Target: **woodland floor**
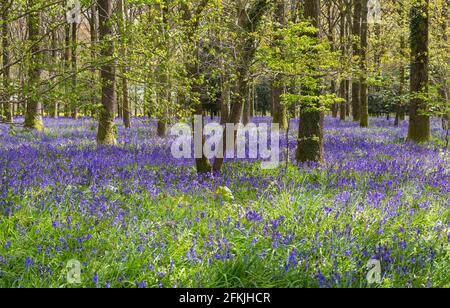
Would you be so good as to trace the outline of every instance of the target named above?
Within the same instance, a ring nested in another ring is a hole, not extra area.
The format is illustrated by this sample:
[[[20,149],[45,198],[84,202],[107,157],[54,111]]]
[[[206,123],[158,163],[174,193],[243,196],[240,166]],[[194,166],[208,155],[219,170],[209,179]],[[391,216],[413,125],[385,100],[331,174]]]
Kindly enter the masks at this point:
[[[133,129],[125,130],[118,121],[118,147],[98,149],[95,144],[96,122],[86,118],[74,121],[67,119],[45,119],[46,132],[36,133],[0,125],[0,258],[0,287],[323,287],[368,287],[366,263],[372,259],[381,260],[382,282],[370,287],[450,287],[450,152],[443,149],[438,121],[433,123],[434,142],[421,146],[405,143],[407,122],[395,128],[392,121],[372,118],[370,129],[360,129],[356,123],[326,118],[325,165],[319,168],[291,165],[286,169],[262,170],[258,161],[227,161],[222,175],[202,177],[196,175],[192,160],[176,160],[170,154],[170,139],[156,138],[156,123],[133,118]],[[69,285],[66,280],[67,263],[72,258],[82,263],[81,285]],[[294,154],[297,122],[292,120],[289,146],[284,138],[281,145]],[[217,195],[216,189],[227,185],[235,197],[233,201]],[[256,118],[256,122],[269,122],[269,118]]]

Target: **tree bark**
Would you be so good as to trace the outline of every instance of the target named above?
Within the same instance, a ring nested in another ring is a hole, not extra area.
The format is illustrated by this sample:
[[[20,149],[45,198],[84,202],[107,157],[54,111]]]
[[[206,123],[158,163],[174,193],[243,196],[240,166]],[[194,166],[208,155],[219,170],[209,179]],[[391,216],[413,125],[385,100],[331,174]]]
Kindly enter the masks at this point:
[[[69,74],[70,74],[70,68],[71,50],[70,46],[71,38],[71,25],[67,22],[64,27],[64,63],[63,61],[64,69],[64,73]],[[64,82],[65,97],[64,110],[64,114],[65,118],[70,116],[71,96],[69,84],[68,82]]]
[[[118,4],[119,16],[121,24],[121,37],[120,41],[121,45],[120,51],[122,64],[121,66],[122,76],[121,80],[122,94],[122,109],[123,121],[124,125],[127,129],[131,128],[130,109],[129,96],[128,83],[127,72],[128,74],[127,57],[128,54],[125,36],[127,35],[128,25],[127,11],[126,0],[118,0]]]
[[[360,50],[361,23],[361,0],[354,0],[353,23],[353,28],[352,30],[354,38],[353,47],[352,46],[353,52],[353,56],[359,64]],[[352,83],[352,115],[354,121],[359,122],[360,120],[360,82],[358,76],[353,76]]]
[[[60,63],[60,58],[59,60],[57,49],[58,51],[58,38],[57,31],[56,29],[52,31],[51,39],[52,53],[51,51],[52,62],[55,67]],[[51,112],[51,117],[57,119],[59,116],[59,105],[58,98],[54,98],[53,106]],[[55,68],[52,72],[52,78],[55,74]]]
[[[345,90],[346,108],[346,116],[349,117],[350,117],[351,110],[350,97],[351,93],[350,92],[350,87],[351,83],[349,79],[345,80]]]
[[[3,21],[1,30],[2,44],[2,56],[3,68],[2,73],[4,93],[0,96],[0,100],[3,101],[3,115],[0,114],[0,118],[4,116],[5,121],[11,123],[13,122],[13,116],[12,105],[10,101],[10,93],[9,88],[10,84],[11,72],[10,66],[8,64],[10,60],[9,45],[9,29],[8,24],[9,14],[9,10],[12,4],[12,1],[6,0],[2,0],[2,19]]]
[[[226,123],[228,119],[230,111],[230,93],[231,91],[229,82],[225,76],[221,76],[221,122],[220,122],[222,125]]]
[[[72,77],[72,94],[76,94],[71,96],[72,100],[71,104],[72,108],[70,109],[72,109],[71,113],[72,119],[78,119],[78,96],[76,95],[77,91],[77,31],[78,27],[76,23],[72,23],[71,26],[72,31],[71,40],[71,55]]]
[[[257,0],[248,11],[242,3],[238,5],[238,27],[240,30],[237,40],[237,47],[239,58],[238,60],[236,73],[237,77],[237,83],[236,87],[237,93],[233,98],[233,102],[227,123],[239,124],[241,120],[243,110],[244,102],[247,98],[248,92],[248,71],[255,56],[256,50],[255,39],[252,34],[257,28],[270,5],[272,1],[266,0]],[[216,158],[213,167],[214,171],[220,172],[222,168],[224,159],[222,158]],[[226,149],[226,141],[227,129],[224,130],[223,143],[224,149]],[[237,137],[237,131],[233,136]]]
[[[331,105],[332,116],[333,118],[337,118],[338,117],[339,109],[339,103],[333,103],[332,107]],[[332,94],[336,94],[336,86],[337,88],[336,82],[335,80],[331,80],[331,87],[330,91]]]
[[[361,38],[360,61],[361,74],[360,83],[360,126],[366,129],[369,125],[368,98],[367,72],[367,61],[368,39],[368,0],[361,0],[361,10],[362,14],[361,19]]]
[[[102,105],[100,109],[100,116],[97,137],[97,143],[100,145],[115,145],[116,143],[114,121],[115,89],[114,91],[115,75],[114,62],[110,59],[113,57],[114,47],[112,39],[113,31],[111,20],[113,9],[112,0],[98,0],[99,25],[100,54],[103,63],[100,69],[100,75],[102,91],[101,101]]]
[[[284,92],[284,86],[280,83],[282,75],[278,77],[280,78],[275,78],[272,84],[272,99],[273,107],[272,105],[273,115],[273,123],[278,123],[281,130],[286,130],[288,126],[287,112],[287,108],[282,102],[281,96]],[[277,24],[276,26],[278,29],[286,27],[287,22],[286,13],[286,5],[285,0],[277,0],[275,20]],[[281,39],[276,36],[274,44]]]
[[[427,105],[425,100],[419,96],[428,94],[429,78],[428,72],[429,60],[429,50],[428,46],[429,40],[429,0],[424,0],[416,3],[414,3],[411,9],[411,18],[410,25],[411,35],[410,46],[411,50],[410,83],[410,93],[412,97],[410,101],[410,114],[408,135],[408,139],[418,143],[429,141],[431,139],[430,124],[430,117],[421,113],[427,110]]]
[[[399,122],[404,119],[404,115],[402,103],[402,96],[404,95],[406,80],[406,72],[405,67],[402,62],[400,69],[400,75],[399,73],[400,82],[398,96],[396,105],[396,109],[395,126],[397,126],[401,123]],[[400,54],[402,58],[403,59],[406,55],[405,56],[406,41],[403,35],[400,38]]]
[[[324,158],[323,128],[324,124],[324,112],[316,110],[311,110],[302,108],[300,112],[299,134],[296,158],[299,163],[309,162],[324,163]],[[313,26],[317,28],[317,32],[312,36],[317,37],[319,36],[318,28],[319,30],[320,6],[320,0],[306,0],[304,4],[304,14],[306,19],[310,20]],[[311,91],[311,94],[316,96],[320,94],[318,89]],[[320,107],[319,102],[317,102],[315,107]],[[313,67],[312,71],[316,71],[318,69]]]
[[[94,63],[98,56],[98,25],[98,9],[96,1],[94,1],[91,6],[91,9],[89,23],[90,38],[91,60]],[[98,76],[98,72],[95,66],[93,66],[90,71],[91,75],[89,80],[93,90],[97,88]],[[92,101],[98,101],[99,99],[97,91],[93,91],[92,96]]]
[[[442,12],[440,25],[442,34],[441,39],[440,49],[444,50],[448,49],[449,38],[448,35],[448,29],[450,21],[449,19],[450,9],[450,0],[442,1]],[[449,94],[448,77],[448,73],[444,70],[445,71],[438,70],[439,88],[439,94],[441,99],[444,103],[444,107],[449,108]],[[447,149],[449,140],[448,132],[450,125],[450,111],[448,111],[442,115],[442,126],[444,130],[447,130],[446,141],[447,142],[446,147]]]
[[[208,0],[203,0],[196,9],[195,14],[185,3],[182,7],[184,25],[187,36],[190,40],[189,42],[193,47],[193,56],[195,57],[196,61],[187,65],[187,72],[192,81],[191,90],[193,96],[199,98],[201,97],[201,87],[199,79],[200,75],[199,50],[198,42],[193,39],[194,35],[198,28],[198,20],[203,11],[206,7],[208,3]],[[199,132],[201,135],[201,139],[195,138],[194,139],[196,143],[200,139],[201,144],[195,144],[196,148],[202,147],[202,152],[201,158],[195,158],[197,174],[211,173],[213,170],[211,163],[205,155],[203,151],[203,147],[205,143],[205,139],[203,133],[203,121],[202,121]],[[199,119],[203,119],[203,106],[200,98],[200,101],[196,102],[194,116],[193,127],[200,123],[195,123]],[[194,18],[197,22],[191,23],[191,22]],[[194,102],[191,99],[191,104]]]
[[[30,53],[31,51],[31,60],[30,62],[28,84],[31,85],[33,90],[29,91],[26,98],[27,104],[24,126],[28,128],[40,131],[44,131],[44,124],[42,118],[42,104],[39,99],[41,98],[32,91],[38,90],[37,87],[41,80],[41,62],[40,41],[40,12],[36,10],[31,10],[28,16],[28,38],[31,44]],[[28,8],[33,8],[36,3],[36,0],[28,0]]]
[[[345,40],[345,18],[346,14],[345,13],[345,9],[344,0],[340,0],[339,4],[340,18],[340,41],[341,61],[341,65],[344,65],[345,55],[346,55]],[[346,120],[346,106],[347,104],[345,92],[345,80],[343,77],[344,66],[341,66],[341,74],[339,90],[339,97],[343,100],[339,106],[340,116],[340,120],[342,121]]]

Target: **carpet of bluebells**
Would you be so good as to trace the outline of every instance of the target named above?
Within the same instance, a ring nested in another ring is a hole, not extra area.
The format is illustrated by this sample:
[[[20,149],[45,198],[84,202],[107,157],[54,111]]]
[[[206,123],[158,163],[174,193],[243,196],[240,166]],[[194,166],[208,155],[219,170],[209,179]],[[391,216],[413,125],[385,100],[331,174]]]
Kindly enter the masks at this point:
[[[433,124],[434,143],[419,146],[405,142],[407,122],[397,128],[385,119],[371,119],[371,129],[361,129],[354,123],[326,118],[326,165],[319,166],[288,164],[274,170],[262,170],[258,161],[228,160],[221,175],[197,176],[192,160],[173,159],[170,150],[171,140],[155,137],[155,122],[134,118],[132,130],[125,130],[118,121],[118,146],[96,148],[96,122],[86,118],[79,120],[45,119],[46,129],[43,133],[25,131],[18,126],[0,125],[0,287],[264,287],[450,287],[450,155],[438,141],[440,134],[438,121]],[[69,284],[66,278],[68,260],[77,259],[82,264],[81,285]],[[366,264],[373,258],[381,262],[381,283],[368,285]],[[292,121],[289,142],[282,137],[283,154],[294,155],[297,121]],[[255,122],[269,122],[268,118],[256,118]],[[231,192],[222,193],[227,186]]]

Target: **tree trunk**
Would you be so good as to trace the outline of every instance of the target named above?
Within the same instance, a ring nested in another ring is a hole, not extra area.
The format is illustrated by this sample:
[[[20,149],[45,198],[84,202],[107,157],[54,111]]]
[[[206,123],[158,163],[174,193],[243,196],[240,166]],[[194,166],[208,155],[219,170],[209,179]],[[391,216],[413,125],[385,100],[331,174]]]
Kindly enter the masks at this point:
[[[205,8],[208,1],[204,0],[197,6],[196,16],[194,16],[190,8],[185,3],[182,6],[184,26],[193,48],[193,55],[195,58],[195,62],[187,64],[187,72],[192,81],[191,88],[192,96],[201,98],[201,86],[199,78],[200,72],[200,65],[199,48],[198,43],[193,37],[198,27],[198,23],[191,23],[192,20],[200,18],[200,15]],[[195,107],[193,126],[194,128],[198,126],[198,133],[201,134],[201,138],[193,138],[195,142],[194,148],[201,149],[201,157],[195,159],[197,173],[202,174],[207,173],[211,173],[213,170],[211,163],[205,155],[203,148],[205,142],[205,138],[203,132],[203,106],[200,98],[200,100]],[[196,122],[201,119],[201,123]],[[198,144],[199,140],[201,144]]]
[[[345,9],[344,0],[340,0],[339,4],[340,18],[340,41],[341,61],[341,65],[344,65],[345,55],[346,57],[345,38]],[[347,104],[345,92],[345,80],[343,74],[344,68],[345,67],[341,66],[341,74],[339,90],[339,97],[343,100],[340,104],[340,120],[342,121],[346,120],[346,106]]]
[[[52,51],[52,58],[53,64],[56,68],[59,63],[60,63],[60,58],[59,60],[57,49],[58,51],[58,41],[57,30],[53,30],[52,33],[51,41]],[[59,116],[59,107],[58,98],[55,98],[53,103],[53,107],[51,111],[51,117],[57,119]],[[56,75],[55,74],[55,68],[52,72],[52,76]]]
[[[360,57],[361,55],[360,64],[361,71],[360,88],[360,126],[366,129],[369,125],[368,98],[367,72],[367,62],[368,40],[368,0],[361,0],[362,7],[361,8],[362,13],[361,24],[361,42]]]
[[[324,159],[323,127],[324,125],[324,112],[316,110],[305,110],[303,107],[300,112],[299,134],[296,158],[298,162],[310,162],[323,163]],[[304,10],[305,18],[311,21],[313,26],[319,29],[320,7],[320,0],[306,0],[304,4]],[[320,94],[318,90],[313,90],[311,94],[316,96]],[[313,36],[318,37],[319,33],[318,30]],[[316,71],[318,69],[313,67],[312,71]],[[316,107],[320,107],[318,101]]]
[[[402,103],[402,96],[404,95],[404,91],[406,82],[406,74],[405,67],[402,62],[401,64],[400,71],[400,82],[398,95],[396,107],[396,111],[395,126],[399,125],[401,120],[404,120],[404,115]],[[406,41],[403,35],[400,38],[400,53],[403,59],[405,56]]]
[[[97,143],[100,145],[115,145],[116,143],[114,121],[115,89],[114,91],[115,77],[115,71],[113,62],[109,59],[113,56],[114,51],[114,47],[112,39],[113,31],[111,20],[112,14],[112,0],[98,0],[99,22],[99,38],[101,46],[100,51],[100,55],[104,61],[100,69],[100,73],[102,92],[101,101],[102,105],[100,111],[100,116],[97,137]]]
[[[64,73],[66,74],[70,74],[70,68],[71,50],[70,46],[71,38],[71,26],[68,22],[64,27],[64,63],[63,61],[64,69]],[[71,99],[71,93],[70,89],[69,84],[68,82],[64,82],[65,99],[64,110],[64,115],[65,117],[69,117],[70,113]]]
[[[13,116],[12,105],[10,102],[10,90],[9,92],[10,78],[11,78],[10,73],[11,72],[9,64],[10,59],[9,48],[9,28],[8,26],[9,10],[12,4],[12,2],[8,0],[2,0],[2,8],[3,6],[2,19],[3,21],[1,30],[2,44],[2,53],[3,68],[2,73],[4,92],[0,97],[0,100],[3,101],[3,115],[6,122],[13,123]],[[0,114],[0,119],[2,116]]]
[[[225,76],[222,76],[221,79],[221,122],[220,122],[222,125],[226,123],[228,119],[230,110],[230,93],[231,91],[229,82]]]
[[[244,5],[238,5],[238,25],[241,32],[239,34],[237,48],[239,56],[237,72],[237,95],[233,98],[233,102],[228,121],[228,123],[239,124],[242,116],[244,101],[247,97],[248,85],[248,71],[255,56],[256,51],[255,40],[254,36],[252,34],[257,28],[261,21],[267,9],[270,7],[271,1],[267,0],[258,0],[247,10]],[[220,172],[222,168],[224,159],[222,158],[216,158],[214,165],[213,171]],[[223,141],[224,149],[226,149],[226,142],[227,128],[224,131]],[[237,137],[237,131],[233,136]]]
[[[251,109],[250,110],[250,114],[251,118],[255,117],[255,104],[256,96],[255,89],[255,85],[253,84],[250,90],[251,90],[250,98],[251,106],[250,104]]]
[[[71,47],[71,55],[72,77],[72,94],[76,94],[71,96],[72,100],[71,104],[72,108],[72,115],[71,113],[72,119],[78,119],[78,108],[79,108],[78,104],[77,85],[77,31],[78,27],[76,23],[72,23],[71,28],[72,26]]]
[[[339,109],[339,103],[333,103],[332,107],[331,105],[332,116],[333,118],[337,118],[338,117]],[[336,82],[337,81],[333,80],[331,82],[331,88],[330,90],[332,94],[335,94],[336,92]]]
[[[251,122],[250,113],[250,108],[251,110],[250,101],[250,86],[248,83],[247,88],[247,89],[245,93],[246,95],[244,99],[244,103],[243,118],[243,124],[246,125]]]
[[[245,75],[247,73],[246,70],[241,68],[238,74],[237,85],[237,91],[241,95],[235,95],[234,99],[227,123],[231,123],[236,124],[240,123],[243,112],[244,101],[246,96],[246,92],[248,88],[248,84]],[[216,158],[215,160],[213,169],[217,172],[220,172],[222,168],[224,159],[222,158]],[[223,139],[224,154],[225,156],[227,144],[226,141],[227,130],[225,127]],[[236,141],[237,134],[236,130],[234,134],[234,138]]]
[[[351,83],[349,79],[345,80],[345,90],[346,108],[346,116],[349,117],[350,117],[351,108],[350,99],[350,94],[351,96],[350,89],[350,85]]]
[[[158,71],[160,82],[163,86],[163,88],[159,87],[158,99],[162,99],[163,103],[158,105],[159,108],[163,109],[163,112],[158,112],[157,135],[161,138],[165,138],[167,135],[167,124],[169,116],[170,92],[170,77],[165,68],[163,69],[160,68]],[[160,10],[162,15],[162,24],[160,28],[160,34],[166,44],[165,56],[162,58],[168,59],[168,54],[169,54],[167,41],[168,43],[169,39],[168,32],[167,28],[170,27],[168,18],[169,10],[169,4],[167,0],[165,0],[158,4],[158,10]]]
[[[31,59],[30,63],[28,84],[33,85],[31,90],[27,94],[27,105],[24,126],[28,128],[40,131],[44,130],[44,124],[42,118],[42,103],[39,101],[40,97],[34,93],[29,93],[38,90],[38,86],[41,80],[41,64],[40,43],[39,45],[40,37],[40,12],[31,10],[28,16],[28,34],[31,45],[30,51],[31,53]],[[35,0],[28,0],[28,9],[33,8],[35,4]]]
[[[444,105],[447,109],[446,113],[442,115],[442,125],[443,129],[447,131],[446,138],[446,148],[448,147],[449,137],[449,132],[448,132],[450,124],[450,111],[448,110],[449,104],[449,96],[448,75],[444,67],[444,71],[438,70],[439,88],[439,94]],[[450,1],[442,1],[442,12],[440,25],[442,34],[441,39],[440,49],[444,50],[448,49],[449,38],[448,35],[450,7]]]
[[[282,130],[286,130],[288,125],[287,115],[287,111],[286,106],[282,103],[281,99],[281,95],[283,95],[284,89],[284,87],[280,85],[274,84],[272,84],[272,109],[273,123],[274,123],[278,124],[280,129]]]
[[[411,46],[410,87],[410,93],[412,97],[410,103],[410,118],[408,134],[408,139],[418,143],[422,142],[426,142],[431,139],[430,124],[430,117],[421,113],[427,110],[426,101],[419,96],[423,95],[427,95],[428,91],[429,81],[428,69],[429,63],[429,52],[428,48],[429,34],[429,0],[424,0],[419,3],[414,3],[411,9],[411,38],[410,42]]]
[[[354,38],[353,49],[353,56],[359,63],[360,51],[360,47],[361,25],[361,0],[354,0],[353,24],[353,28],[352,30]],[[352,85],[352,112],[353,120],[359,123],[360,119],[360,103],[361,105],[360,98],[360,82],[358,76],[353,76]]]
[[[272,99],[273,107],[272,105],[273,113],[273,123],[278,123],[281,130],[286,130],[288,126],[287,113],[287,108],[282,102],[281,96],[284,92],[284,86],[280,83],[282,76],[280,78],[276,78],[272,84]],[[286,5],[285,0],[277,0],[276,15],[275,20],[277,24],[276,26],[278,29],[286,27],[287,22],[286,13]],[[274,44],[276,45],[280,38],[276,36]]]
[[[125,36],[127,35],[128,25],[127,11],[126,0],[118,0],[118,4],[119,16],[121,24],[121,41],[120,39],[121,46],[120,50],[122,65],[121,64],[122,78],[121,77],[122,83],[121,82],[122,91],[122,109],[123,121],[124,125],[127,129],[131,128],[130,111],[129,95],[127,73],[128,73],[127,58],[127,48]]]
[[[163,138],[167,136],[167,124],[161,120],[159,120],[157,124],[157,133],[158,137]]]
[[[98,56],[97,45],[98,47],[98,10],[96,0],[91,5],[91,14],[89,22],[90,32],[90,42],[91,56],[91,60],[94,64]],[[90,71],[91,75],[90,78],[90,82],[92,89],[96,89],[97,85],[98,77],[98,72],[94,65]],[[92,92],[92,100],[97,102],[99,100],[97,91]]]

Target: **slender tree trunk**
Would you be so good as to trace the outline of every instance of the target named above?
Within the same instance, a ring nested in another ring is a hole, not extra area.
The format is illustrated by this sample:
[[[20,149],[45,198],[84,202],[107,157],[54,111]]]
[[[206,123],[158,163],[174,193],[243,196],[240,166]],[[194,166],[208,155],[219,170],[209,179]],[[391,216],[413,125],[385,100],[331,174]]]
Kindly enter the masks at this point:
[[[339,109],[339,103],[333,103],[332,108],[331,106],[332,116],[333,118],[337,118],[338,117]],[[337,91],[336,90],[337,87],[336,82],[337,81],[333,80],[331,82],[331,88],[330,90],[332,94],[336,94]]]
[[[341,61],[341,65],[344,65],[345,55],[346,57],[345,38],[345,13],[345,9],[344,0],[340,0],[339,4],[340,16],[340,41]],[[341,67],[341,74],[339,90],[339,97],[343,100],[340,104],[340,120],[346,120],[346,106],[347,104],[345,92],[345,80],[343,76],[344,67]]]
[[[350,117],[351,110],[350,97],[351,93],[350,92],[350,85],[351,83],[349,79],[345,80],[345,91],[346,109],[346,116],[349,117]]]
[[[9,29],[7,20],[9,19],[9,10],[12,2],[8,0],[2,0],[2,19],[3,21],[1,30],[2,44],[2,58],[3,66],[2,74],[4,91],[3,95],[0,95],[0,100],[4,101],[3,102],[4,110],[4,117],[6,122],[13,123],[13,116],[12,105],[10,102],[10,93],[9,89],[11,74],[10,66],[8,64],[10,60],[9,48]]]
[[[405,67],[402,62],[400,69],[400,82],[398,96],[396,106],[396,111],[395,126],[397,126],[401,123],[399,122],[404,119],[404,115],[402,103],[402,96],[404,95],[404,91],[406,82],[406,74]],[[400,53],[403,59],[405,56],[406,41],[403,35],[400,38]]]
[[[427,103],[419,94],[427,95],[428,91],[429,81],[428,69],[429,63],[429,52],[428,48],[429,34],[429,0],[424,0],[421,2],[415,2],[411,9],[411,35],[410,44],[411,52],[410,93],[412,97],[410,103],[410,118],[408,134],[408,139],[418,143],[429,141],[431,137],[430,126],[430,117],[421,113],[427,110]]]
[[[65,33],[64,42],[64,72],[67,74],[71,73],[70,72],[70,68],[71,50],[70,46],[71,38],[71,25],[68,23],[66,23],[64,29],[64,35]],[[71,99],[72,94],[68,82],[64,82],[65,98],[64,111],[64,115],[65,117],[69,117],[70,113]]]
[[[281,96],[284,92],[284,87],[281,83],[282,76],[278,76],[281,78],[276,78],[272,84],[272,99],[273,107],[272,105],[273,113],[273,123],[278,123],[281,130],[286,130],[288,126],[287,113],[287,108],[282,102]],[[282,28],[286,27],[287,22],[286,13],[286,5],[285,0],[277,0],[276,11],[276,16],[277,28]],[[276,37],[274,44],[276,45],[280,38]]]
[[[40,12],[31,10],[28,16],[28,34],[29,40],[32,46],[30,50],[31,54],[31,59],[30,63],[28,84],[33,86],[31,91],[38,90],[37,87],[41,80],[41,60],[42,55],[40,51]],[[27,95],[27,108],[25,118],[24,126],[28,128],[40,131],[44,130],[44,124],[42,118],[42,104],[38,95],[29,92]],[[37,0],[28,0],[28,8],[33,8]]]
[[[447,109],[447,113],[443,114],[442,119],[442,125],[443,129],[447,131],[446,134],[446,149],[448,146],[449,138],[450,118],[450,111],[448,111],[449,105],[449,96],[448,75],[448,71],[445,71],[444,67],[444,71],[438,70],[439,88],[439,94],[444,105]],[[449,17],[450,11],[450,0],[442,1],[442,12],[440,25],[442,34],[441,39],[440,50],[448,50],[449,43],[448,30],[450,21]]]
[[[273,82],[272,87],[271,95],[272,97],[272,109],[273,123],[279,124],[279,129],[283,130],[287,129],[288,124],[287,115],[287,111],[286,106],[282,103],[281,98],[284,92],[284,87]]]
[[[352,43],[353,19],[353,0],[345,0],[346,14],[346,20],[345,29],[346,45],[347,43],[346,50],[347,54],[346,55],[348,63],[351,63],[352,51],[352,47],[351,43]],[[345,81],[346,101],[346,113],[347,119],[351,117],[352,108],[351,101],[351,79],[347,76]]]
[[[170,92],[169,81],[170,83],[170,77],[166,70],[167,69],[161,69],[159,73],[161,81],[161,84],[165,85],[164,88],[160,89],[159,98],[163,100],[163,104],[159,104],[160,108],[163,109],[163,112],[158,114],[157,133],[158,137],[165,138],[167,135],[168,130],[167,125],[169,114]],[[167,59],[169,52],[169,46],[168,44],[169,40],[168,31],[169,23],[168,19],[169,9],[169,4],[167,0],[165,0],[161,3],[164,5],[158,4],[158,8],[161,12],[162,16],[162,25],[160,29],[162,38],[163,37],[166,44],[166,48],[165,53]]]
[[[58,57],[57,46],[58,48],[58,39],[57,30],[53,30],[51,39],[52,43],[51,42],[52,48],[52,58],[53,64],[56,68],[60,60]],[[57,119],[59,116],[59,105],[58,98],[55,98],[53,103],[53,107],[51,111],[51,117]],[[52,76],[53,74],[54,77],[55,73],[53,69]]]
[[[248,89],[248,84],[245,75],[247,72],[246,70],[241,68],[238,73],[237,86],[237,91],[239,94],[234,97],[234,101],[232,105],[231,109],[227,123],[231,123],[236,124],[240,123],[243,112],[244,101],[247,94],[246,92]],[[220,172],[222,168],[224,159],[222,158],[216,158],[214,164],[214,168],[213,166],[214,171]],[[225,150],[227,146],[226,139],[227,129],[224,130],[223,142],[224,150]],[[237,135],[237,131],[233,134],[235,135],[234,139],[236,140]],[[225,153],[227,151],[222,151]]]
[[[100,115],[97,137],[97,143],[100,145],[114,145],[116,144],[114,120],[115,90],[114,91],[115,75],[114,63],[110,59],[113,55],[114,51],[114,47],[112,39],[113,31],[111,19],[113,10],[112,0],[98,0],[99,22],[99,38],[101,46],[100,49],[100,55],[104,61],[100,69],[102,91]]]
[[[272,1],[266,0],[258,0],[247,10],[243,4],[238,4],[238,25],[241,30],[238,39],[237,49],[239,54],[238,67],[236,72],[237,78],[237,95],[234,96],[231,111],[229,116],[228,123],[239,124],[242,117],[244,102],[248,94],[248,71],[255,56],[256,51],[255,40],[252,34],[260,23],[267,9],[268,9]],[[224,159],[222,158],[216,158],[214,165],[213,171],[220,172],[222,168]],[[227,129],[225,129],[223,139],[224,150],[226,148],[226,141]],[[237,131],[233,136],[237,137]]]
[[[354,36],[353,51],[353,56],[359,64],[360,58],[360,47],[361,25],[361,0],[354,0],[353,27],[352,31]],[[353,75],[352,86],[352,115],[354,121],[359,122],[360,120],[360,88],[360,82],[359,77]]]
[[[90,21],[89,19],[90,35],[91,62],[93,62],[97,59],[98,53],[98,13],[97,2],[95,1],[91,4]],[[91,73],[90,80],[91,88],[94,89],[92,96],[92,101],[99,101],[98,93],[94,90],[97,88],[98,76],[98,72],[94,65],[89,72]]]
[[[368,97],[367,72],[367,61],[368,39],[368,0],[361,0],[362,7],[361,9],[362,13],[361,24],[361,33],[360,66],[361,70],[360,89],[360,126],[366,129],[369,125]]]
[[[226,123],[228,119],[230,110],[230,93],[231,91],[229,82],[225,76],[222,76],[221,79],[221,123],[222,125]]]
[[[192,46],[194,50],[192,56],[195,57],[195,61],[187,65],[188,76],[192,79],[191,91],[194,97],[201,97],[201,86],[199,78],[200,74],[200,65],[199,48],[198,43],[193,37],[198,28],[198,23],[190,23],[194,19],[198,19],[208,3],[206,0],[202,0],[202,1],[197,8],[196,16],[193,16],[193,12],[186,4],[182,4],[183,18],[185,30],[190,40],[189,42]],[[201,138],[194,138],[195,143],[194,147],[197,149],[201,148],[201,157],[195,159],[196,163],[196,169],[198,174],[211,173],[213,170],[211,163],[205,155],[203,148],[205,142],[205,138],[203,132],[203,105],[201,100],[195,105],[195,109],[193,123],[193,127],[198,127],[198,133],[201,134]],[[196,122],[201,120],[201,123]]]
[[[129,95],[127,73],[128,73],[127,58],[127,49],[126,38],[128,27],[127,8],[126,4],[126,0],[118,0],[118,5],[119,13],[121,21],[121,46],[120,50],[122,65],[121,64],[122,78],[121,77],[122,83],[121,85],[122,89],[122,105],[123,121],[125,128],[131,128],[130,111]]]
[[[332,1],[327,1],[326,3],[327,19],[326,17],[327,25],[327,36],[331,46],[331,50],[332,52],[336,52],[336,48],[337,48],[336,44],[334,40],[335,35],[334,34],[335,23],[334,16],[335,11],[334,6],[335,3]],[[331,105],[331,113],[333,118],[337,118],[338,117],[339,109],[339,103],[336,102]],[[330,84],[330,90],[331,94],[335,94],[337,93],[336,89],[337,87],[336,80],[332,77]]]
[[[71,45],[71,55],[72,77],[72,94],[76,94],[71,96],[72,98],[71,107],[72,105],[72,115],[71,113],[72,119],[78,119],[78,111],[79,105],[78,107],[79,102],[77,94],[76,96],[77,90],[77,33],[78,27],[76,23],[72,23],[71,28],[72,26]]]
[[[256,95],[255,91],[255,87],[254,83],[251,87],[251,92],[250,97],[251,103],[250,116],[253,118],[255,115],[255,105]]]
[[[250,110],[251,108],[250,103],[251,105],[250,98],[250,84],[246,85],[248,86],[244,103],[243,118],[243,124],[246,125],[251,122],[250,114]]]
[[[298,162],[312,162],[323,163],[324,159],[323,127],[324,125],[324,112],[316,110],[305,110],[303,107],[300,112],[299,134],[296,158]],[[313,26],[319,29],[320,7],[320,0],[305,0],[304,5],[304,14],[306,19],[311,20]],[[313,90],[311,94],[314,95],[319,95],[318,90]],[[319,34],[318,29],[314,36],[318,38]],[[316,107],[320,107],[318,101]],[[313,71],[317,70],[315,67]]]
[[[25,115],[26,113],[26,95],[24,91],[20,91],[18,95],[19,101],[23,102],[18,104],[20,105],[18,106],[20,113],[20,115]],[[18,66],[18,75],[20,87],[22,89],[26,88],[25,87],[25,76],[26,72],[25,71],[24,65],[23,63],[19,63]]]

